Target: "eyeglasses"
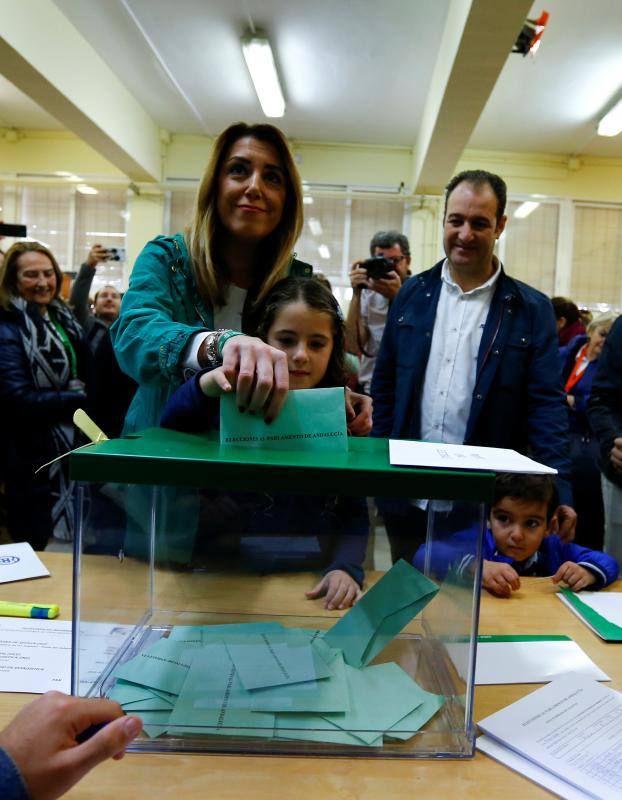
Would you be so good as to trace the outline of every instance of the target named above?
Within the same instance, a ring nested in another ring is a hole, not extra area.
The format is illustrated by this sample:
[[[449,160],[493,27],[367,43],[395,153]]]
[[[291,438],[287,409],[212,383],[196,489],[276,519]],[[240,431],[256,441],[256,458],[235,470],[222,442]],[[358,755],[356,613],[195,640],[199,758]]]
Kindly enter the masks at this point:
[[[406,257],[405,255],[400,255],[402,256],[388,257],[384,256],[386,260],[391,261],[393,265],[397,267]]]

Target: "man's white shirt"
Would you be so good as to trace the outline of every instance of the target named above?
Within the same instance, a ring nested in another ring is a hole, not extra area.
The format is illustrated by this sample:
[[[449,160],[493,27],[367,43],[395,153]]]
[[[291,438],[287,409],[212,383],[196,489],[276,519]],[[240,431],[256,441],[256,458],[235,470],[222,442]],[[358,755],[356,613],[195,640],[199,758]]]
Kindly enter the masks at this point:
[[[462,444],[465,436],[476,378],[478,352],[492,297],[500,272],[499,261],[494,260],[495,272],[484,284],[466,292],[453,280],[447,258],[442,267],[441,279],[442,283],[421,398],[421,440],[426,441]]]
[[[364,348],[368,356],[362,354],[358,376],[358,382],[368,394],[369,392],[376,360],[386,323],[389,307],[388,299],[374,290],[362,289],[360,301],[360,317],[367,329],[369,334]]]

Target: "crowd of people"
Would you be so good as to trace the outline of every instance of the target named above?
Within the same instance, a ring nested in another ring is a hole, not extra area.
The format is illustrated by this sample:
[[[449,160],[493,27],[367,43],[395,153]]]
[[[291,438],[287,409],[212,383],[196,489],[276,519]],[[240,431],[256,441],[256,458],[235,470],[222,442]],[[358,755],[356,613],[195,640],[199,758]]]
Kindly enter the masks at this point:
[[[62,455],[73,446],[72,412],[82,405],[110,437],[160,424],[167,403],[189,378],[220,375],[219,390],[234,391],[240,413],[262,414],[268,424],[279,414],[289,388],[297,388],[317,359],[318,347],[307,342],[297,352],[272,340],[261,321],[278,299],[283,279],[313,280],[313,267],[291,256],[303,224],[301,183],[285,138],[273,125],[231,125],[217,140],[199,188],[194,215],[185,232],[153,239],[140,253],[123,300],[117,288],[104,285],[90,301],[89,292],[98,266],[110,256],[105,246],[93,245],[73,284],[68,304],[60,298],[62,275],[53,253],[36,241],[18,242],[7,252],[0,273],[0,395],[10,456],[1,467],[9,535],[43,550],[51,537],[72,538],[72,489]],[[331,369],[313,385],[347,385],[348,359],[358,358],[358,375],[345,394],[350,434],[515,448],[558,470],[559,536],[595,547],[610,547],[611,514],[605,514],[601,483],[610,494],[617,488],[617,428],[604,443],[591,419],[590,404],[614,314],[588,320],[569,298],[547,296],[510,276],[494,254],[495,242],[506,227],[506,185],[500,177],[477,169],[454,176],[446,188],[443,221],[444,258],[431,269],[411,275],[410,241],[399,231],[378,231],[370,241],[370,258],[355,260],[349,275],[353,292],[347,315],[331,320]],[[426,535],[426,504],[383,497],[375,499],[387,530],[393,559],[412,558]],[[324,286],[322,303],[336,303]]]
[[[8,249],[0,272],[0,393],[6,454],[0,466],[9,536],[42,550],[51,538],[72,539],[72,487],[62,455],[74,446],[73,411],[84,406],[109,436],[161,425],[184,431],[205,431],[217,426],[220,396],[233,393],[240,413],[262,415],[268,425],[279,415],[289,389],[343,387],[349,434],[514,448],[558,470],[556,479],[501,477],[492,507],[484,551],[483,586],[503,598],[519,587],[521,575],[546,574],[576,590],[603,587],[617,576],[622,547],[622,322],[609,314],[588,320],[568,298],[550,298],[510,276],[493,251],[507,224],[505,183],[499,176],[479,170],[458,173],[446,186],[443,220],[444,259],[413,276],[409,241],[400,231],[379,231],[370,239],[370,258],[355,260],[350,273],[353,294],[346,319],[325,281],[313,277],[313,268],[291,255],[304,223],[301,181],[284,136],[274,126],[238,123],[219,135],[199,188],[194,214],[185,232],[152,239],[137,258],[123,301],[116,287],[105,286],[89,301],[90,284],[109,251],[94,244],[74,283],[68,304],[61,299],[62,274],[52,251],[35,241],[19,242]],[[320,537],[321,547],[301,561],[306,569],[319,569],[321,576],[306,594],[332,608],[346,608],[360,597],[368,531],[367,506],[361,501],[336,497],[306,504],[284,496],[266,506],[238,493],[229,495],[244,511],[244,524],[255,531],[283,534],[302,527]],[[427,501],[374,498],[387,530],[392,559],[419,563],[426,535]],[[108,725],[107,732],[64,754],[76,762],[58,788],[62,791],[99,759],[118,752],[140,727],[131,722]],[[39,778],[21,758],[20,729],[30,730],[34,707],[0,736],[0,781],[25,780],[34,797]],[[240,540],[223,542],[240,523],[224,515],[208,547],[244,555]],[[74,705],[63,713],[89,723],[94,712],[111,721],[120,712],[113,706]],[[202,495],[203,516],[210,516],[219,501],[212,493]],[[439,575],[450,562],[450,552],[432,553]],[[270,562],[273,569],[287,568],[288,552],[282,551]],[[346,388],[353,354],[358,359],[356,384]],[[80,725],[74,724],[69,739],[75,744]]]

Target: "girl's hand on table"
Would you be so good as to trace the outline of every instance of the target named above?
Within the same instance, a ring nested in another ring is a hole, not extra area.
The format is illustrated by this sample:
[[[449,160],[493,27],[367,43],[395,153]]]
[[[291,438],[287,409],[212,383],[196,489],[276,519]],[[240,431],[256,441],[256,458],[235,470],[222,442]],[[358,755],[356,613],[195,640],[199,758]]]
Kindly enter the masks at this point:
[[[315,599],[319,597],[326,596],[324,607],[329,610],[346,608],[352,606],[359,600],[362,595],[361,589],[356,582],[349,574],[342,570],[332,570],[325,575],[311,590],[305,593],[307,598],[311,599]]]

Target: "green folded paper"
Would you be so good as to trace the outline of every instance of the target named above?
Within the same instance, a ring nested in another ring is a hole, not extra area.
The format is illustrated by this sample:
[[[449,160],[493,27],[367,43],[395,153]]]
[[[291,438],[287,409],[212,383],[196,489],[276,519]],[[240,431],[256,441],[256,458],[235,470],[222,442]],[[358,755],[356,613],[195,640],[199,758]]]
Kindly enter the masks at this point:
[[[278,634],[274,636],[268,633],[247,635],[242,642],[227,641],[226,646],[244,688],[248,690],[266,687],[294,684],[328,677],[331,673],[323,659],[316,655],[309,640],[286,641]]]
[[[344,388],[297,389],[288,393],[286,400],[277,418],[268,426],[261,417],[239,412],[235,395],[222,395],[220,402],[220,445],[255,447],[283,450],[329,450],[348,451],[344,395]]]
[[[288,685],[275,686],[262,689],[256,689],[251,692],[251,709],[259,711],[288,712],[346,712],[350,707],[348,687],[346,679],[343,657],[339,651],[330,661],[331,676],[324,679]]]
[[[267,712],[254,712],[250,710],[250,694],[244,690],[225,646],[221,643],[212,643],[197,652],[170,718],[168,731],[172,735],[191,733],[214,735],[239,735],[272,738],[274,729],[274,714]]]
[[[445,701],[444,696],[428,692],[418,687],[422,701],[420,705],[385,732],[385,737],[394,739],[405,740],[409,739],[427,723],[438,711],[443,705]]]
[[[141,651],[138,655],[116,668],[113,673],[115,677],[151,688],[174,694],[178,694],[184,682],[194,654],[200,651],[196,647],[184,642],[171,641],[165,637]]]
[[[347,664],[354,667],[360,667],[367,664],[431,601],[438,591],[438,586],[404,560],[399,560],[337,623],[330,628],[324,636],[324,640],[330,647],[342,650]]]
[[[351,745],[360,747],[365,746],[376,746],[382,744],[382,733],[369,744],[317,715],[300,713],[280,713],[276,715],[275,730],[275,738],[289,740],[299,740]]]
[[[373,744],[383,733],[397,724],[405,715],[409,714],[422,704],[423,700],[420,687],[395,663],[390,662],[359,669],[345,666],[349,690],[351,709],[343,714],[322,714],[322,718],[327,720],[369,745]]]

